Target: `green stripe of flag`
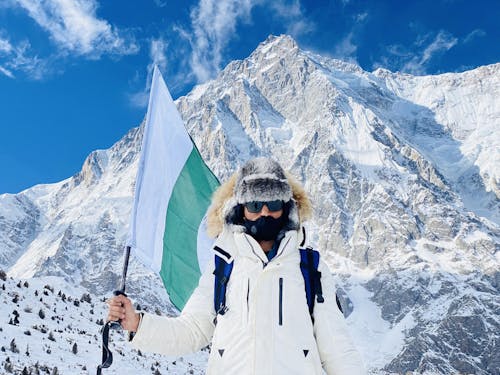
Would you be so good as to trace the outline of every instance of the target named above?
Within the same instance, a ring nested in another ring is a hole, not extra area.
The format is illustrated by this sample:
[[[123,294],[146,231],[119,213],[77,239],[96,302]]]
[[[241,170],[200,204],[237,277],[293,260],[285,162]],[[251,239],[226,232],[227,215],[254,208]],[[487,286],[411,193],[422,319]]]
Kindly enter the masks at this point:
[[[212,194],[219,185],[217,179],[203,161],[196,147],[193,148],[175,184],[168,204],[163,242],[163,255],[160,275],[169,294],[171,302],[181,311],[197,284],[201,273],[200,267],[192,267],[198,265],[197,250],[197,234],[204,216],[210,204]]]

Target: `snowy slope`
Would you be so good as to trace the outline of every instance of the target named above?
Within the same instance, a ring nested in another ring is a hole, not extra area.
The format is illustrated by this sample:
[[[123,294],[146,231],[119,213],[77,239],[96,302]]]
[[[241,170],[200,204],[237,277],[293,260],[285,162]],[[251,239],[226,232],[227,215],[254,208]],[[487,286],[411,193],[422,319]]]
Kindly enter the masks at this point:
[[[21,374],[25,367],[28,373],[35,373],[36,368],[42,373],[54,374],[54,367],[59,374],[94,374],[101,359],[101,337],[99,332],[105,312],[103,300],[88,294],[84,288],[69,284],[57,277],[45,277],[26,280],[0,279],[0,322],[0,374],[10,373]],[[132,349],[126,342],[125,335],[118,331],[112,331],[110,338],[110,345],[114,358],[113,365],[104,372],[108,374],[137,374],[141,373],[172,374],[202,374],[208,353],[203,350],[200,354],[168,359],[162,356],[139,352]]]
[[[208,164],[222,181],[251,156],[272,155],[303,182],[313,201],[316,216],[308,225],[308,233],[334,272],[354,339],[372,373],[452,373],[499,374],[500,363],[499,278],[500,261],[499,200],[499,95],[500,63],[468,72],[418,77],[380,70],[370,73],[355,65],[305,52],[288,36],[267,38],[247,59],[230,63],[215,80],[205,83],[176,101],[188,130]],[[16,278],[56,276],[101,298],[117,287],[120,275],[122,246],[131,205],[142,128],[133,129],[110,149],[97,151],[88,156],[80,173],[57,184],[37,186],[15,195],[0,195],[0,267]],[[127,290],[140,304],[173,313],[158,278],[133,261]],[[201,362],[207,353],[198,353]]]
[[[420,107],[412,113],[407,113],[410,108],[403,102],[398,103],[397,110],[412,119],[402,131],[437,167],[440,172],[451,182],[458,186],[458,191],[467,207],[477,212],[482,216],[490,217],[495,223],[499,224],[500,172],[498,166],[500,162],[500,141],[498,135],[500,124],[500,110],[498,104],[498,98],[500,94],[500,64],[495,64],[460,74],[445,74],[438,76],[417,77],[393,74],[379,69],[375,74],[383,78],[386,86],[404,100]],[[419,117],[426,120],[418,122]]]

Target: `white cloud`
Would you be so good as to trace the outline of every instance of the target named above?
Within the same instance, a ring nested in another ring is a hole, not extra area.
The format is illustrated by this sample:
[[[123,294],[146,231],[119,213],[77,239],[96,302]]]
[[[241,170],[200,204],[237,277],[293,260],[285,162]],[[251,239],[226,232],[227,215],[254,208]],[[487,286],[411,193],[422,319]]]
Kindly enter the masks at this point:
[[[145,108],[148,106],[149,94],[147,91],[138,91],[140,92],[133,93],[128,95],[128,98],[131,105],[136,108]]]
[[[4,54],[8,54],[12,52],[13,48],[9,40],[5,39],[4,39],[0,37],[0,53]]]
[[[241,19],[249,22],[252,8],[261,1],[244,0],[242,1],[234,0],[200,0],[199,4],[191,11],[191,19],[194,36],[191,40],[193,50],[191,60],[191,68],[199,81],[205,81],[211,78],[219,71],[222,60],[222,54],[230,39],[234,35],[237,23]]]
[[[159,38],[157,39],[153,39],[150,44],[150,57],[152,61],[151,66],[151,71],[155,64],[156,66],[157,64],[161,71],[165,70],[167,66],[167,62],[166,51],[168,44],[163,38]]]
[[[366,20],[368,16],[368,13],[366,12],[358,14],[357,13],[354,17],[354,20],[357,22],[362,22]]]
[[[458,44],[458,39],[448,32],[441,30],[431,39],[433,34],[428,34],[419,36],[412,46],[408,47],[401,45],[392,45],[387,48],[389,55],[382,57],[380,62],[375,63],[373,67],[382,67],[416,75],[420,75],[427,74],[428,65],[433,58],[446,52]]]
[[[79,55],[84,55],[91,58],[98,58],[103,54],[127,55],[137,53],[138,46],[132,37],[113,27],[105,20],[96,17],[97,4],[95,0],[48,0],[44,1],[34,0],[17,0],[17,4],[26,10],[31,18],[41,27],[49,33],[51,38],[62,50]]]
[[[13,79],[14,78],[15,78],[12,72],[5,68],[0,65],[0,73],[1,73],[8,77]]]
[[[421,64],[425,64],[437,54],[447,51],[456,45],[458,40],[449,33],[444,31],[440,31],[434,40],[424,49],[420,62]]]
[[[340,41],[336,43],[333,49],[333,57],[350,62],[358,65],[357,57],[358,47],[356,40],[357,38],[370,16],[368,12],[359,13],[353,14],[350,18],[353,22],[351,29]]]
[[[476,29],[471,32],[465,37],[463,42],[465,43],[469,43],[470,42],[474,39],[479,38],[477,37],[482,37],[486,36],[486,32],[484,30],[480,29]]]
[[[11,78],[15,78],[14,71],[21,71],[25,73],[33,79],[42,79],[49,69],[50,64],[48,59],[42,59],[31,53],[31,44],[27,41],[22,41],[16,44],[12,44],[10,40],[4,37],[0,36],[0,72],[5,75]]]
[[[334,56],[343,60],[355,62],[355,57],[357,50],[357,46],[353,41],[355,33],[351,32],[337,44],[334,51]]]
[[[47,32],[50,38],[57,45],[57,51],[51,53],[47,56],[40,57],[38,53],[34,51],[29,41],[25,40],[9,41],[5,36],[5,32],[0,29],[0,63],[3,69],[2,73],[14,75],[14,72],[23,72],[33,79],[41,79],[59,70],[62,62],[70,55],[83,56],[90,59],[98,59],[104,54],[118,56],[137,53],[139,48],[132,36],[114,27],[104,20],[96,17],[97,5],[96,0],[1,0],[3,9],[16,8],[24,9],[27,13],[41,28]]]
[[[315,30],[315,24],[306,18],[303,14],[302,8],[299,0],[292,0],[290,3],[285,0],[281,0],[279,1],[274,1],[269,4],[270,7],[278,18],[282,19],[286,26],[286,33],[294,37],[309,33]]]
[[[154,0],[155,4],[159,7],[165,7],[167,5],[167,1],[165,0]]]
[[[149,94],[154,66],[157,65],[162,73],[163,75],[166,71],[167,67],[167,57],[166,55],[168,44],[166,40],[160,37],[160,38],[150,40],[149,56],[151,61],[148,65],[147,69],[146,82],[144,88],[140,91],[130,94],[129,95],[129,101],[133,107],[142,108],[147,107],[149,96]],[[138,76],[135,80],[139,80]]]

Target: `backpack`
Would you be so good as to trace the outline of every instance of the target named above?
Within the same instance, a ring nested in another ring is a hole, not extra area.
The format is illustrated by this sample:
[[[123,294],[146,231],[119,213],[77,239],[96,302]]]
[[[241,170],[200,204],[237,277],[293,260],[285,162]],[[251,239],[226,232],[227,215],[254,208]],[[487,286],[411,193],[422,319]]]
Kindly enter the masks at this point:
[[[320,256],[319,252],[310,247],[303,249],[299,249],[301,258],[300,267],[304,280],[307,304],[311,318],[313,321],[313,315],[315,300],[315,296],[317,303],[324,303],[321,282],[321,273],[318,269]],[[215,255],[215,269],[213,273],[215,275],[214,290],[214,309],[216,313],[214,324],[216,324],[217,315],[224,315],[227,310],[226,303],[226,287],[231,274],[234,262],[229,254],[217,246],[213,249],[217,252]],[[336,301],[339,308],[342,311],[339,299],[336,295]]]

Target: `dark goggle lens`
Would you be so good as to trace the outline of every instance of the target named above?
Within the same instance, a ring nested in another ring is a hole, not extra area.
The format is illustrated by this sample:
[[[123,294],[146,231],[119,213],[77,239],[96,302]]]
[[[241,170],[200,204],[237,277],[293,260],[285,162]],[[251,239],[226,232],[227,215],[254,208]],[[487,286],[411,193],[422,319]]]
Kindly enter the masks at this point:
[[[268,210],[273,212],[281,210],[283,207],[283,201],[279,200],[278,200],[266,202],[260,201],[255,201],[246,203],[245,206],[249,212],[253,213],[257,213],[261,211],[264,205],[266,205],[268,209]]]

